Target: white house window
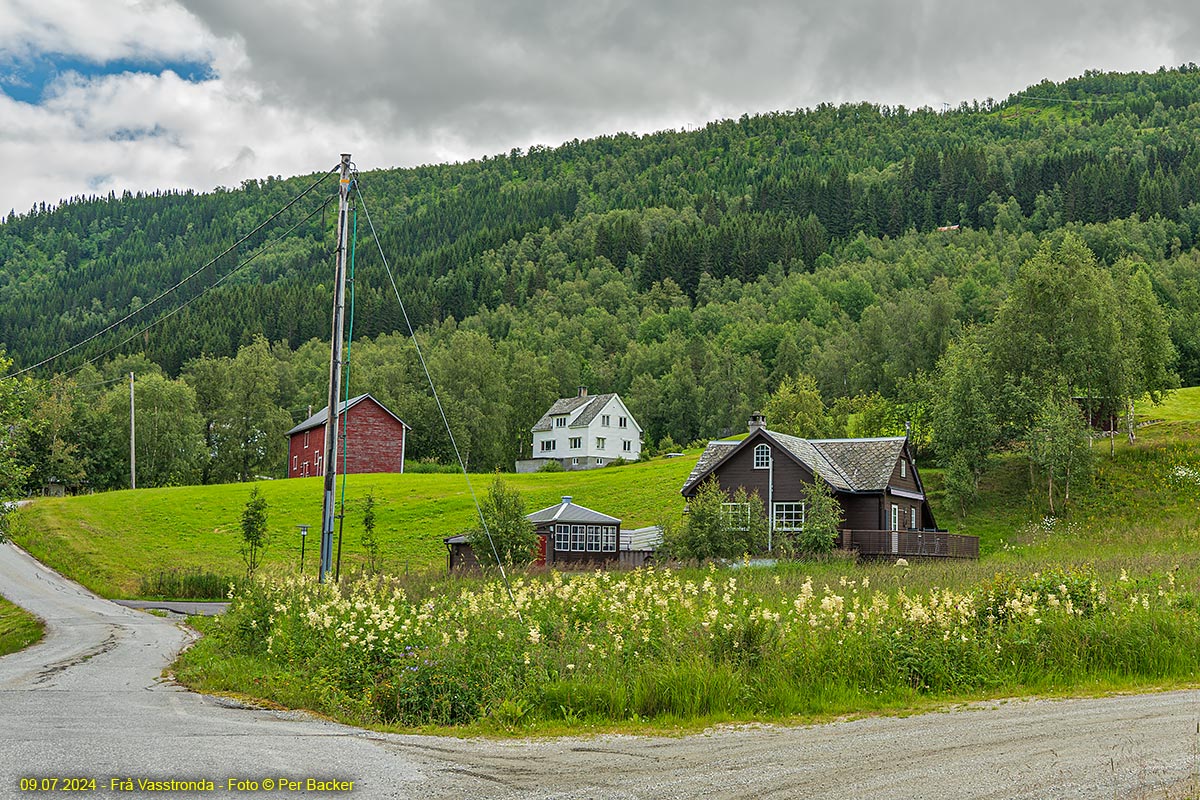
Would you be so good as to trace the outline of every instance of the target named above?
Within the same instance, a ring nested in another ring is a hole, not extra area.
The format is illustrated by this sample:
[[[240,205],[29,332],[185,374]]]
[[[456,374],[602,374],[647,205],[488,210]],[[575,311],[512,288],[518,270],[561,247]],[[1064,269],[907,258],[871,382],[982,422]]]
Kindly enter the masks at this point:
[[[605,552],[615,552],[617,549],[617,528],[614,526],[603,526],[602,531],[602,550]]]
[[[751,507],[749,503],[722,503],[721,513],[723,522],[732,530],[744,531],[749,530],[750,522]]]
[[[775,529],[781,531],[798,531],[803,530],[805,522],[805,502],[795,503],[774,503],[774,511]]]
[[[627,417],[621,415],[618,419],[618,428],[627,428]]]
[[[914,507],[910,507],[910,529],[917,530],[917,509]]]
[[[573,457],[572,460],[572,465],[576,467],[579,463],[579,458],[577,457]]]
[[[298,456],[294,455],[292,462],[292,468],[293,472],[297,471],[298,467]]]
[[[632,442],[629,440],[623,440],[623,452],[632,452]]]
[[[580,552],[585,551],[586,541],[586,527],[582,525],[571,525],[571,550]]]
[[[555,418],[555,427],[566,427],[567,423],[567,416],[559,416]]]
[[[765,469],[769,467],[771,462],[771,458],[770,447],[764,443],[756,446],[754,452],[754,469]]]
[[[899,507],[895,504],[891,504],[891,530],[895,531],[899,530]]]
[[[572,449],[578,449],[582,447],[582,437],[571,437],[569,440],[569,447]]]
[[[570,526],[562,523],[556,525],[555,532],[555,544],[554,546],[556,551],[568,551],[570,548]]]
[[[605,449],[606,441],[606,437],[596,437],[596,448],[601,450]]]
[[[605,427],[610,426],[610,415],[601,415],[601,425]]]
[[[595,458],[594,461],[595,465],[599,466],[603,466],[604,462],[602,458]]]
[[[314,470],[317,475],[323,475],[322,468],[322,453],[317,452],[315,456]]]
[[[599,526],[591,525],[587,527],[587,552],[600,552],[601,548],[601,532]]]
[[[906,462],[903,458],[900,461],[900,478],[907,478],[907,471]]]
[[[309,448],[309,439],[310,431],[305,430],[304,435],[303,446],[305,449]]]
[[[541,443],[541,449],[543,452],[548,451],[554,451],[556,448],[556,440],[543,440]]]

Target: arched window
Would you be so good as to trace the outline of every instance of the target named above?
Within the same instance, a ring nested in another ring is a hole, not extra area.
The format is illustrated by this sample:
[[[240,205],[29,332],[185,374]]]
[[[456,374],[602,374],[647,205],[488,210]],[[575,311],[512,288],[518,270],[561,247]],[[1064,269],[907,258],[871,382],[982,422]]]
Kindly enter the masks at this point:
[[[759,469],[765,469],[769,467],[771,462],[771,455],[770,448],[767,444],[763,443],[756,446],[754,452],[754,468]]]

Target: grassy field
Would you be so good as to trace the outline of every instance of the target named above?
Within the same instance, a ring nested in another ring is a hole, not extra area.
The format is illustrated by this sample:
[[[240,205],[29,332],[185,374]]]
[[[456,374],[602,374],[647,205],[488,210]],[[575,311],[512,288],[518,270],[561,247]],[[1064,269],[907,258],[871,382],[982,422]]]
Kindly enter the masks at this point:
[[[1145,402],[1136,409],[1139,417],[1143,419],[1171,421],[1200,421],[1200,387],[1190,387],[1173,391],[1161,404],[1153,405]]]
[[[45,632],[41,622],[32,615],[0,596],[0,657],[18,651],[40,640]]]
[[[111,492],[99,495],[39,500],[23,511],[15,539],[33,555],[106,597],[129,597],[138,594],[143,579],[162,569],[203,570],[222,575],[237,575],[245,571],[240,552],[240,515],[251,488],[244,484]],[[386,571],[397,572],[443,568],[447,552],[442,539],[471,527],[476,520],[466,481],[461,474],[411,474],[397,475],[351,475],[347,480],[343,570],[361,562],[361,503],[369,492],[376,498],[376,532]],[[683,505],[679,491],[699,454],[694,452],[685,457],[586,471],[502,476],[522,493],[528,512],[558,503],[562,495],[571,495],[576,502],[622,519],[626,529],[656,524],[666,515],[680,515]],[[310,525],[305,557],[307,569],[316,570],[321,516],[322,478],[303,478],[256,483],[268,503],[268,517],[272,538],[264,564],[300,566],[301,542],[297,524]],[[487,493],[494,476],[471,475],[471,484],[480,498]]]
[[[1096,440],[1094,478],[1073,487],[1071,505],[1051,518],[1041,485],[1031,490],[1028,463],[1019,453],[999,457],[982,482],[980,499],[963,516],[945,503],[939,469],[922,464],[922,475],[939,524],[955,532],[980,536],[982,564],[987,569],[1026,562],[1068,563],[1181,557],[1200,550],[1200,483],[1179,473],[1180,468],[1200,470],[1200,421],[1162,421],[1141,428],[1135,444],[1118,437],[1115,458],[1108,455],[1108,440]],[[39,558],[107,597],[138,596],[146,579],[166,569],[207,571],[219,576],[235,576],[245,572],[240,553],[240,514],[251,487],[236,484],[126,491],[90,496],[38,500],[22,512],[15,539]],[[377,502],[377,534],[386,572],[397,573],[442,569],[447,555],[442,538],[462,532],[476,521],[466,482],[460,474],[352,475],[348,477],[342,568],[350,571],[364,560],[360,544],[362,499],[371,491]],[[523,494],[528,512],[554,504],[563,495],[572,495],[577,502],[621,518],[626,528],[648,525],[679,515],[684,504],[678,492],[700,453],[694,449],[682,457],[590,471],[503,476]],[[310,525],[305,558],[307,570],[316,570],[322,485],[319,477],[256,483],[267,500],[272,539],[265,565],[299,567],[301,543],[297,524]],[[1176,420],[1200,417],[1199,388],[1176,391],[1165,405],[1143,409],[1152,418]],[[488,491],[493,475],[471,475],[471,483],[480,497]]]

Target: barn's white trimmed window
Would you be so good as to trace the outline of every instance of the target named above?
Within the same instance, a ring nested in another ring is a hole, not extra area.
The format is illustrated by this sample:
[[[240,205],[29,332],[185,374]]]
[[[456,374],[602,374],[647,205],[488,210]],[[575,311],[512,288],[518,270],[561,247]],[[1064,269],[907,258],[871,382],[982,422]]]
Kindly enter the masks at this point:
[[[589,525],[587,528],[587,552],[600,552],[601,546],[601,532],[599,526]]]
[[[555,529],[555,544],[554,546],[556,551],[568,551],[570,548],[570,526],[566,524],[558,523]]]
[[[771,456],[770,447],[764,443],[756,446],[754,452],[754,469],[765,469],[769,467],[771,462]]]
[[[306,430],[304,433],[303,447],[306,449],[309,448],[309,439],[310,431]]]
[[[586,543],[586,526],[582,525],[571,525],[571,550],[581,552],[585,551]]]
[[[297,471],[298,467],[298,456],[293,454],[292,464],[292,468],[293,472]]]
[[[572,449],[578,449],[582,447],[582,437],[571,437],[569,440],[569,447]]]
[[[729,529],[743,531],[749,530],[750,526],[750,521],[751,507],[749,503],[722,503],[721,512],[722,520]]]
[[[805,502],[795,503],[774,503],[774,509],[775,529],[782,531],[798,531],[803,530],[805,522]]]

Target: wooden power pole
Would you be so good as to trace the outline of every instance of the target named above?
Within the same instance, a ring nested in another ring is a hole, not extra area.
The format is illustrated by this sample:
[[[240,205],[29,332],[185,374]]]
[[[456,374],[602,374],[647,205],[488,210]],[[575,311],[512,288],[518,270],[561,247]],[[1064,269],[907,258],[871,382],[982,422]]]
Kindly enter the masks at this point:
[[[349,193],[351,180],[351,155],[343,153],[341,157],[339,193],[339,206],[331,345],[331,357],[328,411],[325,432],[324,463],[324,496],[320,550],[320,563],[319,580],[323,583],[332,567],[333,531],[335,516],[335,491],[339,434],[339,405],[341,385],[345,298],[347,274]]]
[[[130,469],[131,489],[136,489],[136,465],[135,442],[135,406],[134,383],[134,372],[129,372],[130,408]]]

